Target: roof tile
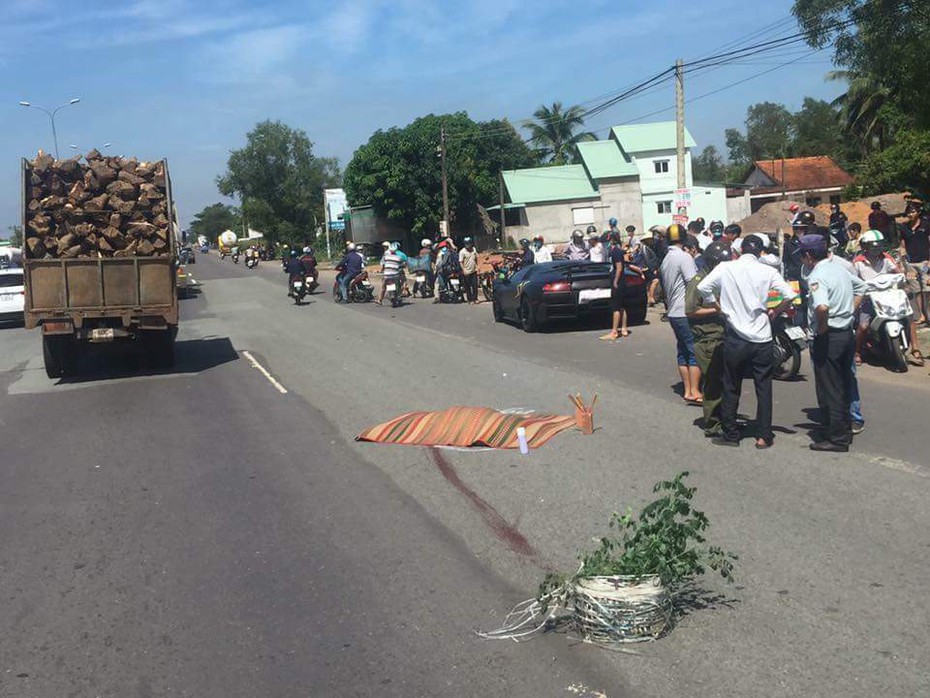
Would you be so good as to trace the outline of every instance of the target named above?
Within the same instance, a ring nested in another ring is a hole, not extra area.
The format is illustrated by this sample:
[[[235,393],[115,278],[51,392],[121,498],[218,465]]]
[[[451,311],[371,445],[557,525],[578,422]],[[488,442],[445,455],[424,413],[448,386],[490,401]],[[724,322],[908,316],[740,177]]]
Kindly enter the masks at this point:
[[[754,165],[775,182],[775,186],[753,188],[752,193],[765,193],[769,191],[780,191],[784,189],[790,191],[805,191],[846,186],[854,181],[853,177],[828,156],[813,156],[808,157],[754,161]]]

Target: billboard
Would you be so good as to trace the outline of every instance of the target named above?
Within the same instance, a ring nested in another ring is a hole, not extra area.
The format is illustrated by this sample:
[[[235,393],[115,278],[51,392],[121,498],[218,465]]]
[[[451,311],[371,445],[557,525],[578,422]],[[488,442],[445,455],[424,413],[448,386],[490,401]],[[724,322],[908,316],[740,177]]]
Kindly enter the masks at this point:
[[[348,208],[345,192],[340,188],[335,189],[324,189],[324,204],[326,221],[329,230],[336,230],[340,231],[345,229],[345,225],[344,216]]]

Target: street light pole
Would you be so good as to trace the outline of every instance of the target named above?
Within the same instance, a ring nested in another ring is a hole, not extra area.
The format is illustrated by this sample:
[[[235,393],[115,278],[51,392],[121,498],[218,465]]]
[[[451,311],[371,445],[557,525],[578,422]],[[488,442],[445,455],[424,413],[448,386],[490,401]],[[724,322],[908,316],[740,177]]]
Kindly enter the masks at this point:
[[[80,102],[80,98],[73,98],[66,103],[57,107],[52,111],[38,105],[34,105],[27,101],[20,101],[19,104],[24,107],[30,107],[38,109],[42,111],[49,117],[53,135],[56,159],[59,159],[59,154],[57,138],[57,131],[55,123],[55,115],[62,109],[68,106],[74,105]]]

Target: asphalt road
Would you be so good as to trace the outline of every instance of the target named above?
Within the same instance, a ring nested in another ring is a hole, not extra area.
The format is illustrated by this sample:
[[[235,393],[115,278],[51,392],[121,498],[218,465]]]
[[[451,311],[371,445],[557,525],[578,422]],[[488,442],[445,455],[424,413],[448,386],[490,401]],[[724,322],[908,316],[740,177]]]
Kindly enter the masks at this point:
[[[808,381],[776,385],[778,437],[774,450],[718,449],[706,443],[676,392],[670,329],[655,318],[622,343],[597,342],[598,328],[564,329],[532,336],[492,322],[489,307],[439,306],[420,300],[399,309],[338,305],[321,292],[300,308],[288,301],[279,267],[269,263],[253,273],[208,254],[191,268],[203,292],[183,302],[178,367],[168,374],[140,375],[130,359],[105,355],[86,359],[81,377],[57,384],[43,377],[38,335],[14,328],[0,331],[0,428],[3,434],[0,559],[3,633],[0,643],[0,696],[250,696],[397,695],[819,696],[926,695],[930,619],[923,586],[930,569],[928,461],[921,437],[930,403],[930,377],[916,369],[902,377],[867,366],[861,380],[868,427],[848,456],[813,454],[806,449],[813,389]],[[532,595],[546,569],[573,570],[576,552],[604,533],[610,512],[648,502],[652,484],[687,468],[698,491],[696,504],[711,518],[710,539],[740,554],[734,586],[705,577],[703,607],[692,607],[668,637],[628,653],[607,653],[553,634],[525,644],[480,642],[472,629],[496,627],[513,604]],[[404,411],[468,404],[567,412],[566,392],[599,393],[594,436],[568,432],[527,456],[506,452],[442,452],[354,443],[356,432]]]

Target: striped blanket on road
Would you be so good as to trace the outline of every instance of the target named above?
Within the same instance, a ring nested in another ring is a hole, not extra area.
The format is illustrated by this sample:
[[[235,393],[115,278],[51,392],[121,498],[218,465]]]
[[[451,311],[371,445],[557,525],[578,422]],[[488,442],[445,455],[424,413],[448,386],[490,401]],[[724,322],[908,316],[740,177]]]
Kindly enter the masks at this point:
[[[445,410],[428,412],[424,411],[407,413],[387,422],[367,429],[356,437],[357,441],[430,446],[485,447],[505,449],[518,449],[517,428],[524,427],[529,448],[535,448],[541,446],[554,436],[567,429],[577,425],[573,416],[536,414],[506,414],[489,408],[473,407],[453,407]]]

